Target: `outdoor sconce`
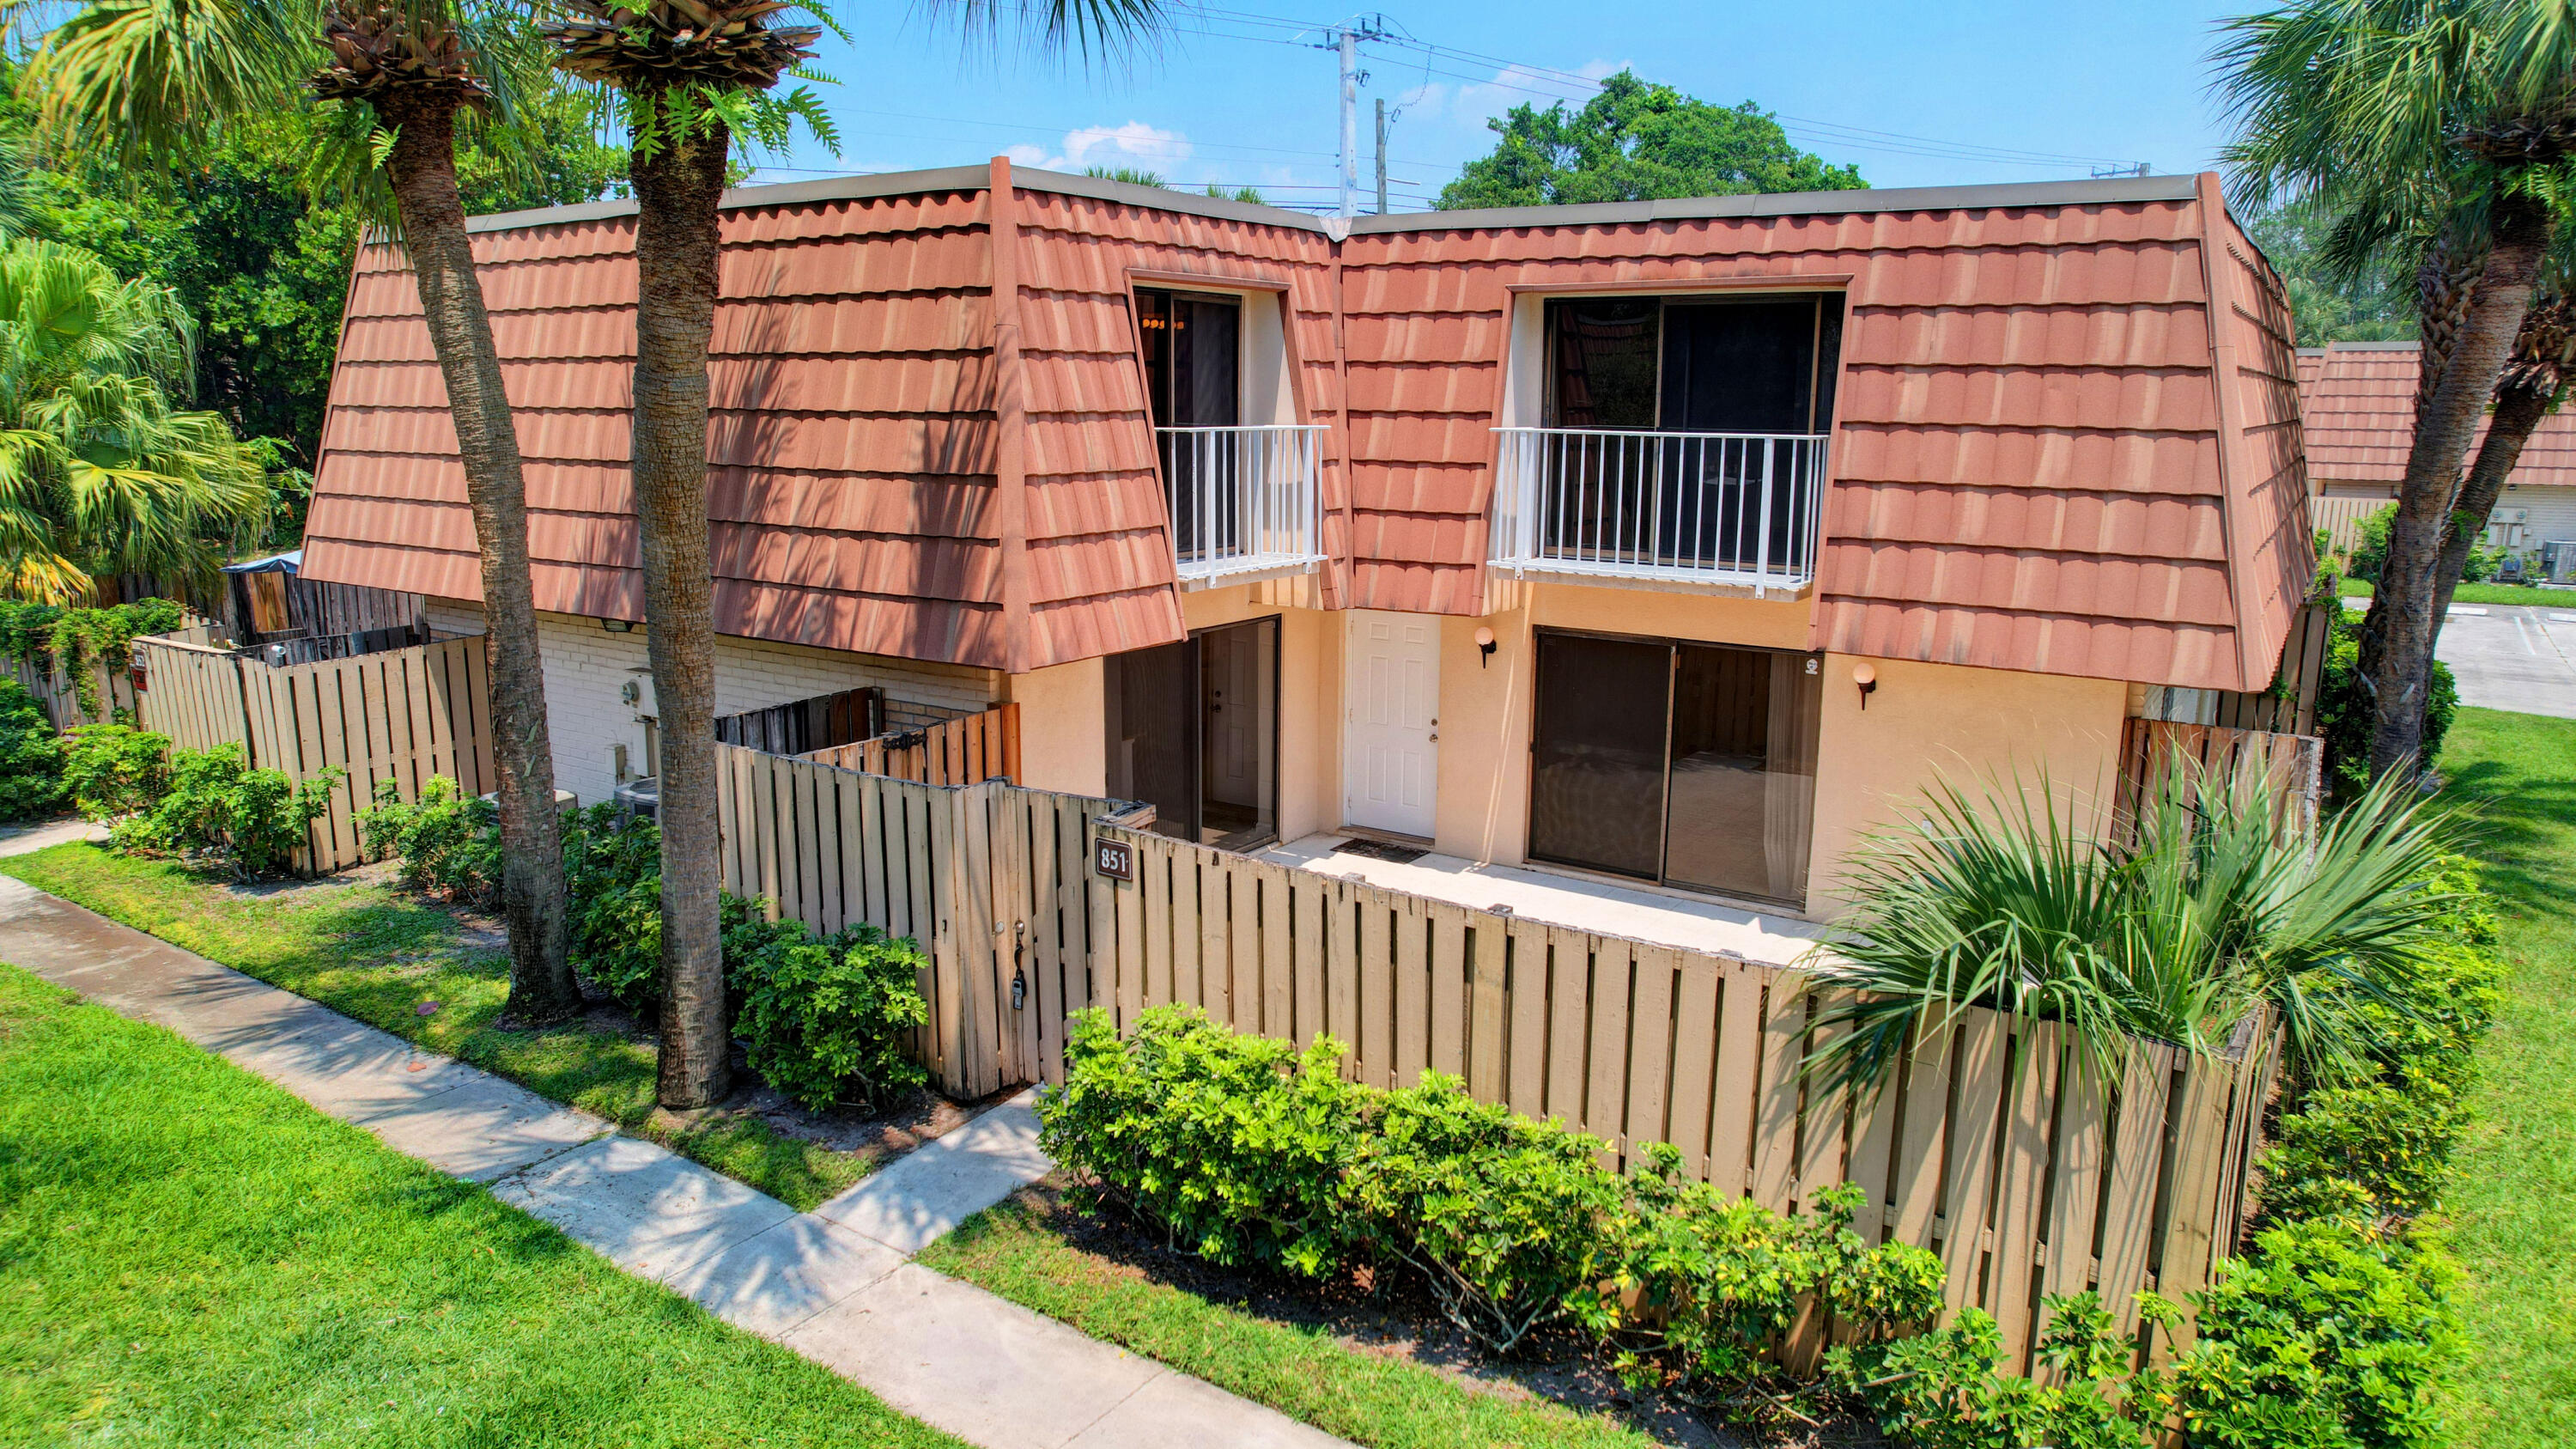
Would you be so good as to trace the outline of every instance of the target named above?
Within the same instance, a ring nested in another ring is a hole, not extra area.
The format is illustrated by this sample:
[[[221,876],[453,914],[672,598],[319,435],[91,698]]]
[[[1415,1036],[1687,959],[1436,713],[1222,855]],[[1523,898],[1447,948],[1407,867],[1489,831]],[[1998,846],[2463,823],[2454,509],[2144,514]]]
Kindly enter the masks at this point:
[[[605,618],[601,620],[604,631],[610,633],[627,633],[632,632],[634,625],[632,621],[613,618]]]
[[[1473,639],[1480,652],[1480,668],[1484,667],[1496,650],[1497,646],[1496,635],[1490,627],[1480,627],[1474,632]]]
[[[1878,687],[1874,667],[1866,662],[1855,666],[1852,672],[1852,679],[1858,690],[1860,698],[1860,707],[1865,713],[1869,696]]]

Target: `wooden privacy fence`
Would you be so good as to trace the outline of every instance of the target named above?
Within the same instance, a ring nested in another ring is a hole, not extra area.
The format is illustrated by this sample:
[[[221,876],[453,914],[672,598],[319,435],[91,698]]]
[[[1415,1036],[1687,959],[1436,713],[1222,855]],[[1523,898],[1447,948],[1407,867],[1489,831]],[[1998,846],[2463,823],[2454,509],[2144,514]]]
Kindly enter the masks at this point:
[[[836,767],[935,785],[965,785],[995,778],[1015,780],[1020,776],[1021,746],[1019,705],[1008,701],[990,709],[917,730],[894,733],[831,748],[802,752],[805,758]]]
[[[452,638],[367,654],[274,665],[261,649],[234,650],[162,636],[134,641],[142,726],[169,735],[177,748],[206,749],[239,742],[254,767],[278,769],[300,783],[338,765],[348,776],[331,794],[330,809],[312,823],[298,870],[319,874],[344,869],[366,859],[355,816],[372,801],[377,782],[392,781],[403,800],[413,800],[431,776],[448,775],[467,794],[483,794],[497,787],[491,758],[487,668],[481,636]]]
[[[2249,1023],[2225,1059],[2198,1059],[2165,1044],[2130,1043],[2106,1077],[2058,1026],[1974,1009],[1912,1052],[1886,1090],[1858,1101],[1801,1079],[1796,1066],[1817,1043],[1817,1001],[1794,970],[1522,920],[1153,835],[1112,802],[988,783],[944,788],[720,746],[726,888],[776,898],[781,911],[824,931],[862,920],[928,946],[923,984],[934,1014],[921,1048],[944,1091],[976,1097],[1025,1080],[1061,1081],[1068,1016],[1097,1005],[1124,1029],[1148,1006],[1189,1002],[1236,1029],[1304,1043],[1326,1031],[1345,1044],[1347,1071],[1378,1086],[1411,1084],[1425,1068],[1459,1075],[1474,1095],[1601,1136],[1615,1165],[1653,1141],[1675,1144],[1689,1174],[1786,1212],[1846,1179],[1866,1194],[1856,1228],[1871,1241],[1909,1241],[1936,1250],[1949,1268],[1950,1310],[1977,1304],[1996,1316],[2016,1365],[2032,1368],[2043,1296],[2092,1288],[2131,1331],[2140,1288],[2178,1296],[2200,1286],[2237,1240],[2274,1063],[2274,1034]],[[1131,878],[1117,881],[1092,870],[1094,839],[1126,848]]]
[[[2328,606],[2310,604],[2295,612],[2284,640],[2280,664],[2272,689],[2257,693],[2218,691],[2213,724],[2232,728],[2300,735],[2314,734],[2324,668],[2331,645],[2331,616]]]
[[[2114,818],[2116,835],[2125,840],[2134,832],[2141,808],[2155,797],[2176,770],[2191,770],[2193,780],[2226,779],[2239,768],[2260,771],[2273,795],[2283,823],[2303,829],[2314,824],[2322,798],[2323,740],[2314,736],[2134,718],[2126,720],[2121,751],[2121,769]]]
[[[2312,527],[2326,533],[2328,550],[2348,555],[2359,543],[2359,526],[2363,519],[2390,506],[2394,499],[2339,496],[2314,496],[2309,499],[2309,514]]]

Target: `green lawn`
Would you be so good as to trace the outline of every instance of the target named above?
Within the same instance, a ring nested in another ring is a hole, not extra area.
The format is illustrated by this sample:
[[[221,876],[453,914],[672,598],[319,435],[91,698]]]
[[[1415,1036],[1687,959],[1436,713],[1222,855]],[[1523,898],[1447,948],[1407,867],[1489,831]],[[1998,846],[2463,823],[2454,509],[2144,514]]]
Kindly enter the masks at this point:
[[[1147,1278],[1069,1243],[1048,1227],[1048,1209],[1017,1198],[977,1216],[921,1253],[918,1261],[1105,1340],[1144,1354],[1332,1434],[1381,1449],[1467,1449],[1509,1444],[1524,1449],[1653,1449],[1655,1441],[1606,1417],[1469,1387],[1434,1369],[1350,1346],[1325,1331],[1278,1323]]]
[[[2467,1272],[2461,1303],[2474,1352],[2450,1385],[2448,1411],[2463,1440],[2490,1449],[2576,1445],[2576,722],[2463,707],[2439,762],[2455,797],[2476,801],[2483,818],[2485,879],[2499,899],[2503,944],[2511,970],[2504,1007],[2485,1051],[2476,1125],[2463,1148],[2447,1211],[2454,1247]]]
[[[408,1039],[509,1078],[551,1098],[582,1107],[805,1210],[866,1175],[872,1159],[779,1134],[755,1117],[727,1119],[694,1131],[671,1130],[654,1119],[654,1053],[650,1043],[579,1026],[537,1031],[502,1030],[495,1025],[507,996],[506,960],[499,952],[465,950],[457,923],[447,913],[381,885],[328,886],[267,895],[234,891],[223,879],[169,862],[127,858],[83,842],[0,860],[0,872]],[[435,1001],[439,1009],[424,1019],[417,1007]]]
[[[2511,605],[2532,604],[2576,608],[2576,589],[2472,583],[2463,583],[2455,589],[2454,603]],[[2373,595],[2371,582],[2346,577],[2341,583],[2344,597],[2368,599]]]
[[[814,1364],[719,1322],[665,1289],[629,1278],[549,1227],[307,1108],[287,1094],[157,1028],[129,1022],[10,966],[0,972],[0,1443],[244,1446],[509,1446],[955,1445]]]

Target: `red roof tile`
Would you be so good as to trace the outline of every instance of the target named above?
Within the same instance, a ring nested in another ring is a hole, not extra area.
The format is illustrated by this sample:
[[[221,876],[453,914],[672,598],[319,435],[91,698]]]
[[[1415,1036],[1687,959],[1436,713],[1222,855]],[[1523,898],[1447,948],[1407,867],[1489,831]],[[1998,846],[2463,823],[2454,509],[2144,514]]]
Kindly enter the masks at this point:
[[[2299,357],[2299,397],[2305,421],[2310,475],[2320,484],[2395,485],[2402,480],[2413,437],[2414,404],[2421,359],[2415,343],[2337,343],[2325,349],[2303,350]],[[2544,419],[2527,442],[2510,481],[2517,485],[2576,486],[2576,413],[2564,408]]]

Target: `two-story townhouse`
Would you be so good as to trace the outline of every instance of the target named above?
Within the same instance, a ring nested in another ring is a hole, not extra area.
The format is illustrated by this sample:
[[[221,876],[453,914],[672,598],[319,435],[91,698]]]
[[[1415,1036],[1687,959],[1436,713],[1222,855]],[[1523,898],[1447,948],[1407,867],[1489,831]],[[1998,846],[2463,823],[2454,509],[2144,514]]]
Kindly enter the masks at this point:
[[[2102,830],[2124,722],[2150,690],[2263,690],[2313,564],[2289,322],[2277,280],[2202,176],[1361,217],[1352,223],[995,162],[991,165],[742,190],[727,199],[708,480],[725,709],[878,685],[903,719],[1017,700],[1028,785],[1152,801],[1167,832],[1312,860],[1353,837],[1436,851],[1412,887],[1487,905],[1509,881],[1668,911],[1690,944],[1789,949],[1830,906],[1834,861],[1936,778],[2044,774],[2081,829]],[[589,801],[649,766],[653,742],[626,443],[633,321],[632,207],[602,202],[472,223],[526,463],[559,781]],[[306,576],[420,592],[449,628],[476,628],[474,544],[443,393],[400,250],[371,243],[358,260],[307,533]]]

